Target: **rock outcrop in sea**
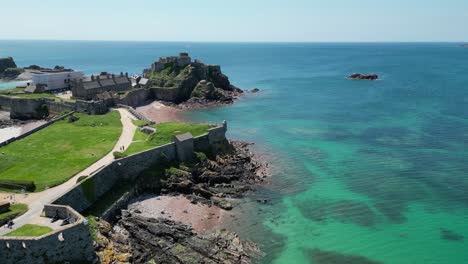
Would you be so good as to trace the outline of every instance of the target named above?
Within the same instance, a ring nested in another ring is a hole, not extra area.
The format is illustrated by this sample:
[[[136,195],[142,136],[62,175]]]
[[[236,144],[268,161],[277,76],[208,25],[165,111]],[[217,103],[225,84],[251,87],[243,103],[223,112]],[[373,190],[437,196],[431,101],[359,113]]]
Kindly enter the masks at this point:
[[[12,57],[8,57],[6,58],[0,58],[0,78],[13,79],[23,72],[23,69],[17,67],[16,63]]]
[[[121,220],[113,227],[102,221],[98,228],[101,234],[99,240],[98,249],[102,249],[101,256],[101,263],[182,263],[186,264],[207,263],[251,263],[252,257],[260,256],[260,251],[254,243],[247,241],[242,241],[237,234],[226,230],[220,230],[204,235],[194,233],[191,227],[169,219],[157,218],[147,218],[133,212],[123,211]]]
[[[193,63],[186,53],[182,53],[180,57],[172,57],[162,58],[157,62],[153,64],[152,69],[146,69],[143,74],[149,78],[148,88],[162,88],[175,93],[174,99],[170,100],[183,108],[187,108],[204,107],[219,104],[230,104],[245,91],[231,84],[227,76],[223,74],[219,65],[209,65],[196,60]]]
[[[379,78],[377,74],[368,74],[354,73],[347,77],[350,79],[367,80],[377,80]]]

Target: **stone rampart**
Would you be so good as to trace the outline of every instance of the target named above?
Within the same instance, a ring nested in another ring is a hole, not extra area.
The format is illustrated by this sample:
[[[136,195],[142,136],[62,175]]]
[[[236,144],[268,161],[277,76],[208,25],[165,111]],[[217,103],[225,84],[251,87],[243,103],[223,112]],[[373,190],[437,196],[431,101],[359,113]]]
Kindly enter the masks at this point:
[[[68,205],[80,212],[84,211],[88,208],[97,200],[109,191],[117,182],[125,180],[133,180],[142,172],[157,162],[163,153],[168,159],[175,159],[175,143],[171,143],[166,145],[155,148],[127,157],[117,160],[95,172],[82,182],[78,183],[73,187],[64,195],[55,200],[52,204]]]
[[[10,111],[10,117],[14,119],[17,118],[22,119],[41,118],[38,108],[43,104],[47,105],[49,112],[57,114],[66,111],[74,111],[91,114],[105,114],[110,110],[105,101],[86,101],[78,100],[75,102],[69,102],[56,100],[49,98],[24,98],[4,96],[0,95],[0,109]]]
[[[127,105],[133,107],[137,107],[143,105],[147,103],[153,99],[153,94],[151,90],[145,89],[139,89],[131,91],[130,90],[126,96],[120,99],[116,99],[116,104],[120,104]]]
[[[10,110],[11,108],[11,98],[7,96],[0,95],[0,110]]]
[[[107,166],[102,168],[91,175],[86,179],[72,187],[68,192],[54,201],[53,204],[66,205],[70,206],[81,213],[88,208],[97,200],[113,188],[113,186],[120,181],[130,181],[134,180],[145,170],[156,164],[161,157],[171,160],[177,159],[177,147],[175,142],[174,142],[142,152],[120,159],[116,160]],[[226,128],[225,126],[219,126],[209,130],[207,134],[199,137],[193,138],[193,143],[195,151],[203,151],[208,149],[211,143],[213,145],[224,142],[227,139],[224,137]]]
[[[154,87],[149,89],[153,92],[153,97],[158,100],[173,102],[177,100],[179,96],[179,89],[175,88],[166,88]]]
[[[55,263],[73,262],[82,263],[92,263],[95,254],[88,227],[88,222],[78,212],[67,206],[45,205],[43,214],[48,216],[53,215],[58,211],[61,216],[70,216],[71,224],[39,237],[0,237],[0,263],[4,264]]]

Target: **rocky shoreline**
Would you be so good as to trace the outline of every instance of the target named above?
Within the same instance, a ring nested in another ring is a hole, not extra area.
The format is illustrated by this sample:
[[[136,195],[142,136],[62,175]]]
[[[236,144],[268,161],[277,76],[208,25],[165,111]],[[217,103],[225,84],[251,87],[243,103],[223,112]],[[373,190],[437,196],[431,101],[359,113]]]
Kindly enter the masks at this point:
[[[243,90],[237,87],[231,91],[222,91],[222,95],[217,98],[212,98],[204,96],[205,97],[193,97],[184,102],[178,103],[166,102],[162,101],[158,102],[166,106],[171,107],[175,109],[182,110],[192,110],[203,109],[222,106],[230,105],[234,103],[243,96],[249,93],[258,93],[260,90],[256,88],[249,90]]]
[[[242,241],[237,234],[227,230],[219,230],[215,229],[203,233],[195,231],[192,226],[172,219],[171,214],[160,212],[158,217],[148,217],[149,212],[142,212],[137,208],[131,207],[127,210],[122,210],[121,218],[113,225],[101,220],[97,228],[97,242],[95,246],[96,251],[102,263],[147,263],[152,261],[160,263],[250,263],[253,259],[261,256],[261,252],[254,243],[247,241]],[[197,157],[197,162],[189,165],[183,164],[164,170],[161,183],[147,182],[139,185],[150,189],[155,186],[160,186],[160,194],[170,197],[183,196],[193,204],[197,204],[209,207],[218,207],[222,210],[230,210],[236,205],[236,201],[244,196],[246,192],[253,191],[255,184],[263,183],[268,176],[265,172],[265,166],[250,150],[251,143],[234,141],[229,143],[221,154],[204,156],[198,152]]]

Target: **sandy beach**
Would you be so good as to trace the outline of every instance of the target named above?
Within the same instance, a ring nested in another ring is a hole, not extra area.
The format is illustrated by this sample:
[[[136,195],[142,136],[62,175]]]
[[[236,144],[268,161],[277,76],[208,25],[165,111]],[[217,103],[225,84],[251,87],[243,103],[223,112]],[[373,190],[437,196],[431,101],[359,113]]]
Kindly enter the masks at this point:
[[[161,123],[175,121],[182,121],[179,114],[180,110],[157,101],[148,104],[148,105],[136,108],[137,110],[138,111],[144,114],[149,118],[157,123]]]
[[[39,120],[39,121],[30,122],[26,122],[22,124],[10,125],[8,125],[9,123],[5,126],[0,126],[0,142],[2,142],[30,131],[35,128],[47,122],[43,120]],[[9,116],[9,112],[1,111],[0,112],[0,125],[3,122],[9,122],[10,120]]]
[[[169,219],[183,223],[192,226],[196,233],[201,233],[209,232],[219,228],[223,221],[228,216],[227,212],[215,206],[211,206],[200,204],[192,204],[188,199],[181,195],[179,196],[161,196],[150,195],[139,197],[139,199],[131,202],[127,208],[131,211],[139,210],[143,216],[147,217],[156,218],[160,217]]]

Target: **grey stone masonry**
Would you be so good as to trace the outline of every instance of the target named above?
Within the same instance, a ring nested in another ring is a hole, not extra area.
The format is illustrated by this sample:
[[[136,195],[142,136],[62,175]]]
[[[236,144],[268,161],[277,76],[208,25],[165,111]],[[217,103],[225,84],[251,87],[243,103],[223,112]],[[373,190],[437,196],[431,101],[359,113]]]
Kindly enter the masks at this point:
[[[188,161],[192,159],[194,154],[194,139],[191,133],[183,133],[185,134],[177,135],[175,136],[176,152],[178,160],[184,162],[184,161]]]

